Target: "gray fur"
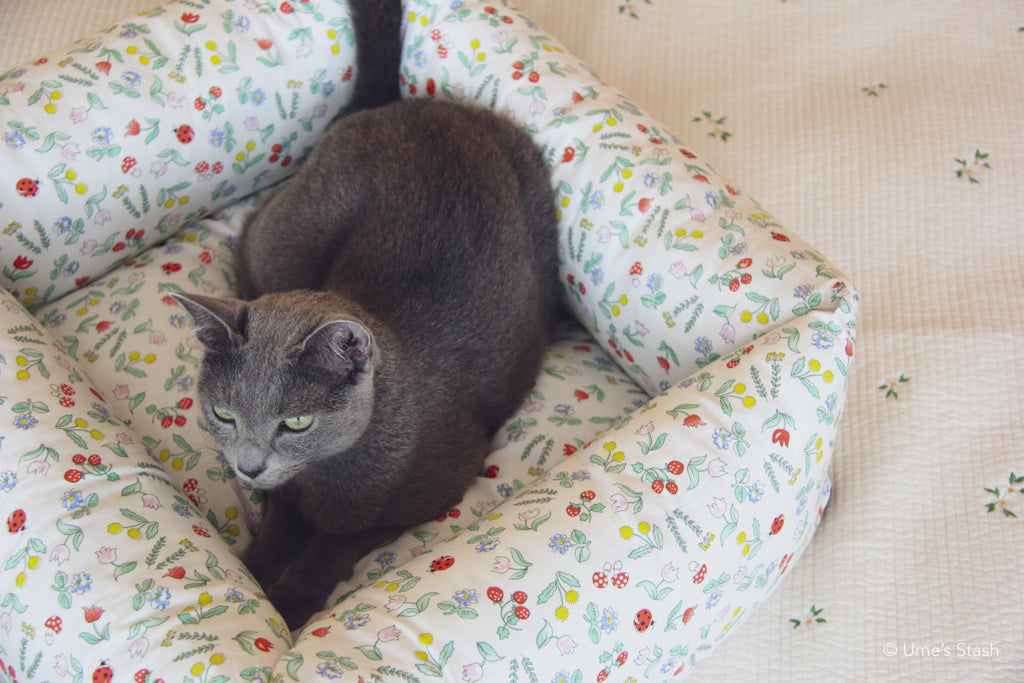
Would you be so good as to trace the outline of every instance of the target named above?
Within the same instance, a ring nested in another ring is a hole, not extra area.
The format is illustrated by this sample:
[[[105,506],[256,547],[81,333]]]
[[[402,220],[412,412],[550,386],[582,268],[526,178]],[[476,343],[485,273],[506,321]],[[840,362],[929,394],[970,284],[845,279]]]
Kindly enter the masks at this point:
[[[520,404],[537,373],[557,295],[555,203],[546,163],[527,135],[493,112],[440,101],[409,100],[343,117],[333,125],[292,181],[246,222],[237,264],[244,301],[193,296],[179,298],[195,319],[196,335],[206,348],[198,389],[212,434],[240,478],[269,493],[264,522],[245,559],[291,627],[302,625],[361,556],[405,527],[436,517],[453,505],[480,471],[492,435]],[[286,429],[282,420],[307,413],[314,421],[304,432]],[[229,423],[212,411],[216,405],[235,416]]]

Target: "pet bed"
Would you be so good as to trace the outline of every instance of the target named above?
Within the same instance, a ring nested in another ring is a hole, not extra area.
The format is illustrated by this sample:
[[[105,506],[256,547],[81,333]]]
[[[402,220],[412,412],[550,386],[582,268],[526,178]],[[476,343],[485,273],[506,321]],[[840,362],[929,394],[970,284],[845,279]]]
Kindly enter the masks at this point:
[[[344,2],[212,2],[160,6],[0,77],[5,144],[0,150],[0,257],[3,267],[0,415],[7,426],[0,447],[3,583],[0,593],[0,657],[9,678],[26,681],[61,676],[147,680],[596,680],[682,677],[754,612],[807,548],[830,497],[828,472],[854,348],[857,295],[836,267],[521,13],[495,2],[407,2],[401,83],[404,96],[448,97],[494,108],[518,121],[547,153],[559,202],[561,286],[575,320],[554,340],[523,408],[498,432],[485,470],[457,507],[368,555],[306,628],[291,634],[237,557],[259,523],[260,494],[240,486],[207,434],[194,398],[199,349],[171,292],[233,293],[232,259],[243,217],[300,163],[351,90],[354,73],[352,37]]]

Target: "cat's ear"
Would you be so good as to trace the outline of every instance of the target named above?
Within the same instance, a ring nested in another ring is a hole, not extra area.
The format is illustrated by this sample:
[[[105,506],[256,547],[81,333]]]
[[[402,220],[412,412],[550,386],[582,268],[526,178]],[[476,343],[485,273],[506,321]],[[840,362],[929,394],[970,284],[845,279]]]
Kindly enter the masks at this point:
[[[193,320],[194,332],[197,338],[208,350],[227,351],[241,338],[246,312],[245,302],[236,299],[207,297],[199,295],[171,293],[172,297],[186,308]]]
[[[326,323],[318,328],[304,341],[303,356],[320,366],[332,372],[363,371],[371,361],[374,355],[374,346],[372,336],[368,330],[358,323],[345,320],[339,320]]]

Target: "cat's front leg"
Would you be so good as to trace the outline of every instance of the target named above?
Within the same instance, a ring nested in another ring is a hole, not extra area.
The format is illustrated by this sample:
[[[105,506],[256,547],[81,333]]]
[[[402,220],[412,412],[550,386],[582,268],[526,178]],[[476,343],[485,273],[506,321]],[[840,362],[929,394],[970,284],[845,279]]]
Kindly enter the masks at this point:
[[[292,562],[288,566],[275,583],[267,589],[268,597],[281,614],[290,628],[294,630],[303,626],[315,612],[324,608],[327,598],[340,581],[348,577],[352,569],[358,561],[376,547],[398,535],[401,529],[387,528],[368,530],[358,534],[348,535],[336,535],[318,530],[313,534],[304,552]]]
[[[294,506],[270,492],[266,492],[262,519],[255,537],[250,545],[242,554],[243,562],[266,592],[275,583],[289,563],[301,555],[313,533],[313,529]]]

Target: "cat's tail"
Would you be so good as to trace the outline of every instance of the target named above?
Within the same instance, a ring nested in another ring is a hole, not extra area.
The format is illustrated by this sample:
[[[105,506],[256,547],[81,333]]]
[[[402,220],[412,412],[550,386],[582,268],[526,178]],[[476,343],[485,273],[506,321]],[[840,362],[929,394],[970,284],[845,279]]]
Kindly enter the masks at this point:
[[[348,0],[353,29],[356,38],[356,80],[352,99],[342,113],[347,114],[364,109],[378,107],[397,100],[400,96],[399,73],[402,45],[401,30],[402,0]]]

